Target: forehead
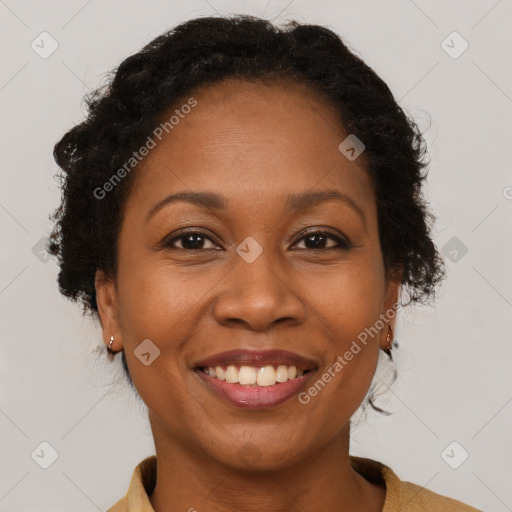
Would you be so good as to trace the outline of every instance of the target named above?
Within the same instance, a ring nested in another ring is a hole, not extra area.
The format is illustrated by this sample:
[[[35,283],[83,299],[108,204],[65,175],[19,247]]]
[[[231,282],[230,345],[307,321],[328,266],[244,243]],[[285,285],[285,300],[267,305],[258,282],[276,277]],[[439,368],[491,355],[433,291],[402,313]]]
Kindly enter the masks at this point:
[[[179,120],[137,167],[134,194],[157,201],[163,195],[182,190],[214,190],[231,199],[228,203],[236,205],[237,201],[247,204],[247,197],[257,209],[275,199],[279,201],[285,195],[316,189],[337,189],[352,196],[360,202],[373,201],[370,180],[361,158],[351,162],[339,151],[338,146],[348,135],[340,122],[339,115],[328,101],[306,85],[279,82],[264,84],[235,79],[228,80],[198,89],[182,100],[184,105],[191,96],[198,103],[186,114],[181,113]],[[180,110],[179,104],[161,118],[165,121]]]

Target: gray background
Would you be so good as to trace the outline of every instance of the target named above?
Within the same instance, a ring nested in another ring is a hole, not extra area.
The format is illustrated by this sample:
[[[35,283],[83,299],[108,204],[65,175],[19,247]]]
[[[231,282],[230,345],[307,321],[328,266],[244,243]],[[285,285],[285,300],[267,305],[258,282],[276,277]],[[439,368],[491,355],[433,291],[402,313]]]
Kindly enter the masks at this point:
[[[54,143],[83,115],[81,100],[85,92],[100,85],[105,73],[154,37],[179,22],[200,15],[251,13],[279,22],[292,19],[327,25],[340,34],[387,83],[401,104],[426,131],[432,160],[427,193],[436,214],[435,241],[447,256],[448,276],[436,306],[402,311],[397,326],[399,380],[378,403],[397,412],[388,419],[371,413],[354,428],[351,452],[389,464],[399,477],[490,511],[512,511],[512,420],[511,323],[512,299],[510,219],[512,215],[511,134],[512,85],[510,64],[512,4],[510,0],[451,1],[326,1],[314,4],[303,0],[237,2],[221,0],[154,1],[74,0],[68,2],[0,0],[2,64],[0,82],[1,127],[1,167],[0,218],[2,242],[0,284],[1,331],[0,482],[1,511],[104,511],[126,493],[133,468],[155,450],[144,410],[125,385],[119,359],[112,365],[96,347],[103,347],[99,328],[76,307],[59,296],[56,285],[57,266],[37,250],[52,226],[47,216],[60,202],[52,153]],[[53,54],[43,59],[30,45],[41,44],[41,32],[48,31],[59,45]],[[50,450],[39,445],[45,441],[55,449],[59,457],[45,470],[36,463],[50,462]],[[456,57],[464,42],[457,36],[446,37],[456,30],[469,45],[468,50]],[[456,469],[451,468],[463,459],[464,449],[470,456]]]

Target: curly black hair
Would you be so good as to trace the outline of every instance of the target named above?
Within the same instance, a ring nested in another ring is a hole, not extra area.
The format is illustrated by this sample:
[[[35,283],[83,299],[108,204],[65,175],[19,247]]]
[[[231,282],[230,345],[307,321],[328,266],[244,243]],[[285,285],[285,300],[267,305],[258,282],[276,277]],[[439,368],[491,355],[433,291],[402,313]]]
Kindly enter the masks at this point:
[[[86,313],[97,314],[95,274],[99,270],[112,279],[116,274],[117,239],[122,217],[122,209],[136,174],[136,168],[109,189],[108,199],[103,200],[100,191],[145,142],[168,113],[193,92],[229,77],[268,83],[279,81],[304,84],[324,97],[339,115],[340,125],[365,143],[364,161],[372,180],[377,202],[379,233],[384,265],[388,277],[402,270],[401,287],[409,293],[410,303],[427,303],[434,297],[437,285],[445,276],[444,263],[430,235],[434,218],[420,192],[427,174],[426,145],[418,126],[398,105],[387,85],[332,31],[325,27],[291,21],[280,29],[267,20],[245,15],[234,15],[230,17],[203,17],[189,20],[164,33],[122,62],[116,70],[111,72],[106,84],[86,96],[87,115],[84,121],[69,130],[54,147],[54,158],[61,169],[62,203],[50,218],[55,222],[47,250],[57,258],[60,269],[58,280],[60,292],[72,300],[81,302]]]

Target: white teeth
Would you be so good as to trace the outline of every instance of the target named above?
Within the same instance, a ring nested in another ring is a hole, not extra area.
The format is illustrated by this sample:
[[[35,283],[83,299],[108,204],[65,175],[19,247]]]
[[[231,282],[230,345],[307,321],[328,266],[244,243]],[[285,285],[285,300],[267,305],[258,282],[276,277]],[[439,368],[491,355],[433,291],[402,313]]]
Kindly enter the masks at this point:
[[[257,373],[257,384],[260,386],[270,386],[276,384],[276,372],[272,366],[266,366],[259,369]]]
[[[205,373],[220,380],[224,380],[229,383],[237,383],[248,386],[257,384],[259,386],[266,387],[304,376],[304,370],[301,369],[297,370],[296,366],[292,366],[280,365],[275,368],[271,365],[267,365],[263,367],[242,366],[238,369],[236,365],[229,365],[225,370],[222,366],[210,367],[206,367],[203,369]]]
[[[256,384],[257,380],[257,372],[255,368],[246,366],[242,366],[239,371],[238,382],[243,385],[249,385]]]
[[[229,365],[226,370],[225,374],[225,378],[226,382],[231,383],[237,383],[238,381],[239,373],[237,369],[234,365]]]
[[[221,366],[217,366],[215,369],[217,378],[220,380],[225,380],[225,373]]]
[[[281,365],[282,366],[278,366],[276,373],[276,381],[281,383],[282,382],[286,382],[288,379],[288,370],[287,366]]]

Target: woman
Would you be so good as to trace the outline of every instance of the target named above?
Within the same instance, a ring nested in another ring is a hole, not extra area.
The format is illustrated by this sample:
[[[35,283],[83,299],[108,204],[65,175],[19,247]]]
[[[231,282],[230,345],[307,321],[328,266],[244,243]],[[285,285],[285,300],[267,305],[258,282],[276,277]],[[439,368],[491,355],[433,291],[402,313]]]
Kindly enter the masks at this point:
[[[429,233],[432,217],[419,191],[425,177],[424,144],[418,129],[397,104],[387,86],[327,28],[293,23],[280,29],[263,20],[246,16],[193,19],[158,37],[120,65],[108,86],[89,97],[87,119],[69,131],[55,147],[55,157],[64,174],[62,206],[57,210],[50,250],[60,260],[59,290],[99,317],[109,356],[120,352],[128,379],[147,406],[157,453],[136,467],[127,495],[111,508],[110,512],[217,511],[393,511],[404,510],[469,511],[476,509],[398,479],[391,469],[374,460],[349,456],[350,418],[364,401],[374,406],[369,390],[381,349],[392,359],[393,328],[402,293],[407,291],[410,303],[429,301],[444,276],[443,264]]]

